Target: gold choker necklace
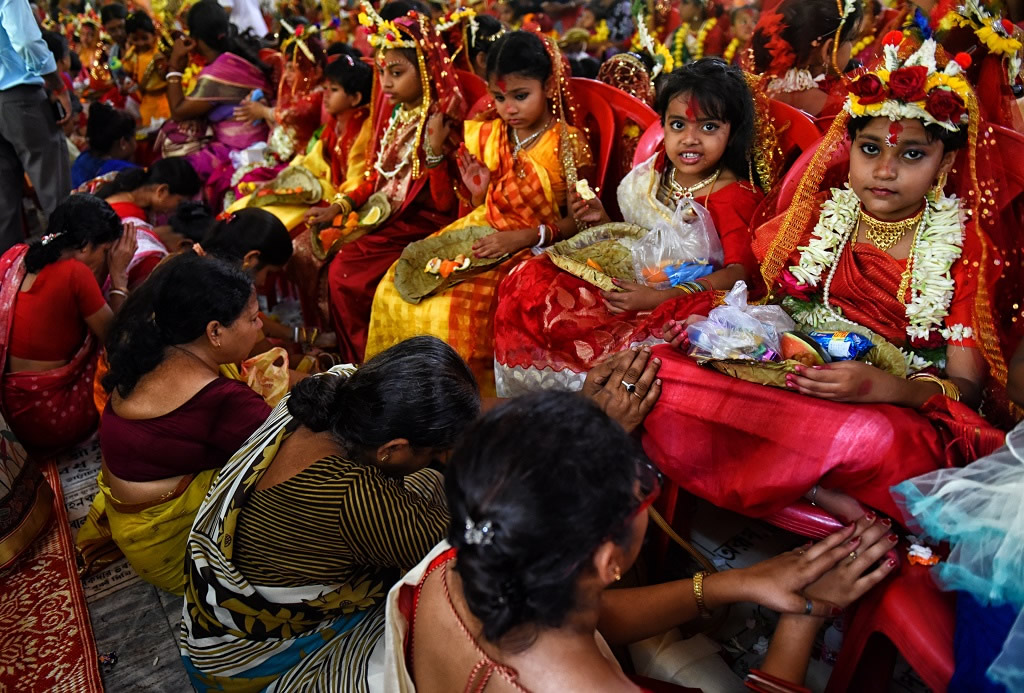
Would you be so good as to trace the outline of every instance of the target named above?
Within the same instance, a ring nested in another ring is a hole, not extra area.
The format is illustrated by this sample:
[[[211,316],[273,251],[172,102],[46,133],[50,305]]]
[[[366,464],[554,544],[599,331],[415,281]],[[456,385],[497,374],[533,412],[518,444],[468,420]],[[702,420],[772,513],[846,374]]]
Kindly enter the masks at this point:
[[[716,169],[711,175],[692,186],[684,186],[678,182],[675,176],[675,170],[670,167],[668,171],[668,179],[669,193],[672,199],[678,202],[683,199],[692,199],[695,192],[715,183],[721,172],[721,168]]]
[[[860,213],[860,222],[864,225],[866,238],[880,250],[887,251],[897,244],[905,234],[914,230],[920,223],[924,215],[925,205],[911,217],[898,221],[885,221],[874,218],[861,208]]]

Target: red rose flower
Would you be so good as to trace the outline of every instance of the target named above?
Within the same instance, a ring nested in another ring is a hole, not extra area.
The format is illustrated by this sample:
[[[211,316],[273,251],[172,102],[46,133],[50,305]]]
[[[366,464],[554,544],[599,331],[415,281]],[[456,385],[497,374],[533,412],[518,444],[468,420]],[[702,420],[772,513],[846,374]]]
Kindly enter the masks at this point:
[[[851,93],[858,97],[860,103],[866,105],[879,103],[885,100],[887,95],[884,83],[875,74],[866,74],[852,82],[849,88]]]
[[[923,101],[926,97],[924,89],[927,80],[928,70],[925,66],[914,66],[901,68],[892,72],[889,79],[889,87],[893,96],[905,102]]]
[[[949,122],[955,125],[959,124],[962,116],[966,111],[966,106],[960,96],[950,90],[935,88],[928,95],[925,110],[939,122]]]
[[[779,280],[779,286],[781,293],[791,296],[802,301],[807,301],[815,289],[805,284],[800,283],[790,271],[787,269],[781,273]]]
[[[913,348],[920,349],[935,349],[943,346],[945,341],[937,330],[932,330],[926,339],[915,337],[910,340],[910,343]]]
[[[882,42],[883,46],[891,45],[894,46],[898,46],[902,43],[903,37],[903,33],[898,30],[892,30],[885,35]]]

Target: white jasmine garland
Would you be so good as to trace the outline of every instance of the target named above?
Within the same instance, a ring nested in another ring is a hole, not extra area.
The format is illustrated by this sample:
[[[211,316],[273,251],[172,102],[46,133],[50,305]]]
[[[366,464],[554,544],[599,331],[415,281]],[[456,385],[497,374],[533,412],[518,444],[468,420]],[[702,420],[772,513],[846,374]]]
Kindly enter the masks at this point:
[[[946,340],[957,341],[973,336],[973,330],[960,324],[946,329],[943,322],[948,315],[955,287],[950,271],[962,252],[964,232],[958,198],[941,195],[926,198],[927,205],[913,246],[910,284],[911,299],[905,308],[908,320],[907,334],[910,338],[926,340],[934,329]],[[834,311],[828,302],[829,290],[839,256],[857,227],[860,210],[860,200],[853,191],[844,188],[831,190],[831,199],[824,203],[808,245],[797,248],[801,251],[799,263],[788,270],[803,285],[818,287],[827,268],[829,272],[824,284],[823,303],[809,318],[847,320]]]

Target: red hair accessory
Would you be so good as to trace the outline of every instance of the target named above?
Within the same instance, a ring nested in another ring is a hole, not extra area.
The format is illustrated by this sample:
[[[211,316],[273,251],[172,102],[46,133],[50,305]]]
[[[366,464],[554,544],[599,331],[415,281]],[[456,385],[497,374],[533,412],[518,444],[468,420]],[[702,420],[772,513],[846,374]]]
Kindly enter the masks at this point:
[[[884,46],[898,46],[902,43],[903,37],[903,33],[898,30],[894,30],[887,33],[883,39],[882,44]]]
[[[791,45],[782,37],[782,33],[786,27],[783,16],[776,12],[770,12],[761,16],[758,25],[757,30],[761,35],[770,37],[765,44],[765,49],[771,57],[771,62],[767,69],[769,73],[780,76],[795,64],[796,56]]]
[[[972,59],[969,54],[964,52],[960,52],[955,55],[954,60],[960,67],[964,70],[968,69],[972,63]]]
[[[1001,20],[1001,24],[1004,30],[1008,35],[1012,37],[1016,29],[1016,25],[1008,19],[1004,18]]]
[[[220,222],[231,222],[235,218],[235,214],[226,210],[218,214],[215,219]]]

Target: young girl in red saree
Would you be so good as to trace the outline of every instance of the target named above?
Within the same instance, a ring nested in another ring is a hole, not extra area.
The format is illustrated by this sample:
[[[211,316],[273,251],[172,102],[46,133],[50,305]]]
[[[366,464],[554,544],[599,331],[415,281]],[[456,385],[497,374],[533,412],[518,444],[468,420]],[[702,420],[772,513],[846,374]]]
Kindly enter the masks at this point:
[[[424,334],[437,336],[452,346],[471,367],[484,395],[494,395],[494,320],[498,286],[513,267],[531,257],[529,248],[577,233],[577,222],[568,211],[568,191],[593,171],[592,157],[583,132],[570,124],[569,73],[555,44],[528,31],[508,33],[496,42],[488,57],[489,83],[499,117],[484,121],[467,121],[464,125],[466,153],[460,156],[460,175],[476,206],[471,212],[433,235],[437,236],[472,226],[491,227],[495,232],[475,242],[472,252],[480,258],[512,256],[498,267],[414,304],[405,300],[396,287],[396,262],[378,286],[374,300],[367,352],[368,358],[408,338]]]
[[[800,366],[787,379],[785,392],[718,374],[669,349],[659,349],[664,387],[661,400],[646,422],[645,448],[660,467],[685,489],[720,506],[754,516],[769,515],[805,495],[811,500],[833,499],[829,509],[848,519],[860,511],[849,497],[898,518],[889,486],[935,468],[965,463],[1001,444],[1002,436],[971,409],[981,402],[986,365],[1006,375],[1000,352],[992,349],[992,320],[986,309],[987,265],[991,264],[987,237],[975,222],[965,222],[960,200],[943,194],[944,178],[968,132],[967,116],[975,98],[957,62],[938,62],[931,40],[905,60],[914,45],[897,53],[898,36],[885,49],[885,69],[854,80],[845,108],[811,163],[786,214],[760,227],[754,246],[766,284],[801,329],[842,329],[889,341],[904,352],[908,377],[899,377],[861,361],[842,361],[814,367]],[[828,161],[848,134],[851,139],[848,185],[825,194],[817,192]],[[668,325],[665,336],[679,343],[681,325]],[[970,138],[971,162],[976,142]]]
[[[413,12],[392,22],[383,20],[365,3],[361,21],[372,26],[371,42],[376,47],[380,89],[386,97],[391,116],[374,123],[376,129],[369,161],[373,162],[368,178],[359,188],[331,199],[345,215],[363,205],[373,193],[384,192],[391,206],[391,215],[376,230],[344,246],[332,260],[328,270],[330,312],[342,361],[356,363],[363,361],[374,291],[389,267],[398,259],[405,246],[454,220],[458,203],[448,165],[458,143],[448,136],[446,119],[462,121],[466,107],[450,58],[429,18]]]
[[[619,205],[627,222],[649,229],[671,218],[679,202],[689,198],[709,209],[724,251],[724,266],[696,282],[661,290],[629,282],[618,282],[619,292],[598,291],[594,286],[556,266],[546,254],[519,265],[500,286],[495,323],[495,373],[498,395],[506,396],[537,389],[579,389],[588,370],[600,359],[635,344],[659,337],[665,320],[705,312],[712,304],[715,290],[727,289],[756,270],[756,263],[750,250],[749,223],[763,194],[743,177],[749,173],[748,158],[754,134],[754,103],[741,71],[709,57],[668,74],[656,102],[666,132],[664,149],[629,173],[618,187]],[[610,221],[598,199],[586,202],[573,193],[574,214],[581,222],[604,223]]]

